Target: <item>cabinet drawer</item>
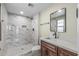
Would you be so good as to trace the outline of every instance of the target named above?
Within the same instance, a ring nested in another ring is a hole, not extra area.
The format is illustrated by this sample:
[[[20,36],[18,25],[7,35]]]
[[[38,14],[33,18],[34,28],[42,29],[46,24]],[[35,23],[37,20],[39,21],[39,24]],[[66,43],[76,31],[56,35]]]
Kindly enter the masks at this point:
[[[52,50],[50,49],[52,48],[48,48],[47,53],[48,51],[48,56],[57,56],[57,52],[55,52]]]
[[[72,52],[59,47],[58,48],[58,55],[61,56],[77,56],[77,54]]]
[[[41,42],[42,44],[41,45],[46,47],[52,51],[56,53],[57,53],[57,46],[47,43],[43,41]]]

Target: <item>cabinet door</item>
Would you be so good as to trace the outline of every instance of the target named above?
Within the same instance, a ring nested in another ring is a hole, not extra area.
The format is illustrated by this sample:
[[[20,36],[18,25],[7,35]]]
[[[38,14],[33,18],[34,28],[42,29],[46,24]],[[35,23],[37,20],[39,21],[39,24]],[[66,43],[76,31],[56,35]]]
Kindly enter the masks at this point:
[[[57,56],[57,53],[53,52],[52,50],[48,49],[47,52],[48,56]]]
[[[77,56],[77,54],[70,51],[66,50],[62,48],[58,48],[58,55],[61,56]]]
[[[43,46],[41,46],[41,55],[43,56],[47,56],[47,48]]]
[[[54,45],[52,45],[43,41],[41,43],[41,55],[44,56],[56,56],[57,54],[57,47]]]

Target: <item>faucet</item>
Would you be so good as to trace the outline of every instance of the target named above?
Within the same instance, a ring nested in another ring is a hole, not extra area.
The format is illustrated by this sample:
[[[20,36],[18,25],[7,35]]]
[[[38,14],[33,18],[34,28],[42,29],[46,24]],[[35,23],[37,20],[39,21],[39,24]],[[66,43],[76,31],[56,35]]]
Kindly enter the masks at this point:
[[[55,35],[55,39],[59,37],[57,37],[57,32],[55,31],[53,35],[54,37]]]

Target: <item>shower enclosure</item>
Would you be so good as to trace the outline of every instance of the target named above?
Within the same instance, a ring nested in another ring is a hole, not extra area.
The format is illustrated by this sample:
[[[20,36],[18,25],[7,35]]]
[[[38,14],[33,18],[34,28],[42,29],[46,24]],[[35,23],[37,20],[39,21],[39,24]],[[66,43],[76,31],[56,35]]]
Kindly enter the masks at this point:
[[[9,18],[7,26],[7,38],[6,43],[7,51],[6,55],[19,55],[24,54],[30,52],[33,46],[34,39],[33,41],[32,36],[32,26],[31,28],[32,24],[31,26],[31,20],[25,17],[15,15],[9,14]]]
[[[7,33],[7,40],[9,41],[7,43],[8,43],[8,45],[10,45],[10,46],[21,46],[21,45],[24,45],[29,43],[32,43],[28,37],[30,36],[30,34],[28,34],[26,35],[26,33],[29,33],[29,29],[26,29],[26,26],[25,27],[22,26],[22,27],[19,27],[14,25],[8,25],[8,33]],[[26,35],[26,36],[25,35]]]

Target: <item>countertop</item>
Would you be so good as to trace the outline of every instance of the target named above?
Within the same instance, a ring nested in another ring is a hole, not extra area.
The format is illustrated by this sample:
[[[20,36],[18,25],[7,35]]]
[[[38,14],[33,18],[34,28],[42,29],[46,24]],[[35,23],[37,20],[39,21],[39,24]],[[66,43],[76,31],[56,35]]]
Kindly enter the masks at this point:
[[[48,43],[53,44],[57,46],[65,49],[73,52],[78,54],[77,49],[73,44],[63,40],[57,39],[51,39],[39,38],[42,40]]]

